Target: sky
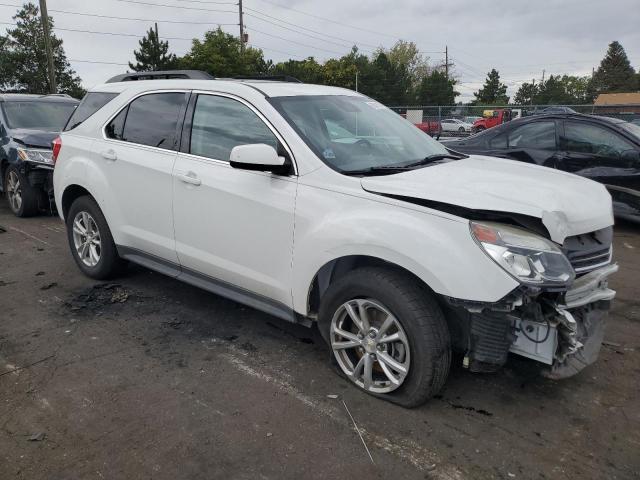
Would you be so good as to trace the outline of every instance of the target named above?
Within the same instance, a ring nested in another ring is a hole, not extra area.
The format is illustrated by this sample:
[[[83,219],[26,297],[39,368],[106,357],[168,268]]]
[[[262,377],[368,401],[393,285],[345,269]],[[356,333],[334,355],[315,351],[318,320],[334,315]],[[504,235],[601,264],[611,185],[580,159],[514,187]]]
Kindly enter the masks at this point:
[[[640,68],[640,0],[539,0],[535,2],[520,0],[494,0],[481,2],[466,0],[397,0],[393,1],[371,0],[243,0],[244,18],[250,45],[263,49],[265,57],[277,62],[291,58],[302,59],[312,55],[319,61],[347,54],[353,44],[368,55],[378,47],[389,48],[399,39],[415,42],[432,65],[444,64],[444,50],[447,45],[461,101],[471,100],[490,69],[495,67],[509,88],[508,93],[512,97],[521,83],[553,74],[589,75],[598,65],[611,41],[618,40],[624,47],[634,68]],[[102,83],[111,76],[125,72],[141,37],[157,21],[161,38],[168,39],[172,51],[180,56],[189,50],[192,37],[202,38],[205,31],[221,26],[226,32],[238,35],[238,0],[47,0],[49,14],[55,19],[56,35],[64,40],[64,48],[73,68],[81,77],[86,88]],[[4,31],[21,4],[21,0],[0,0],[0,33]]]

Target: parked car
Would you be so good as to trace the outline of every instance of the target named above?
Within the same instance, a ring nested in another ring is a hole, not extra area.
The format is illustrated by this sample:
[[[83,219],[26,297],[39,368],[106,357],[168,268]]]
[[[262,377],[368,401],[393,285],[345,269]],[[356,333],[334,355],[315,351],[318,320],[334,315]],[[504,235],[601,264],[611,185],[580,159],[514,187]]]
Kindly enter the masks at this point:
[[[472,130],[474,133],[483,131],[510,121],[512,118],[512,113],[511,109],[495,109],[491,110],[485,110],[483,113],[483,117],[474,122]]]
[[[467,132],[471,132],[473,125],[458,119],[444,119],[440,121],[441,127],[442,132],[457,132],[462,133]]]
[[[54,141],[56,204],[67,229],[71,253],[80,270],[92,278],[103,279],[117,274],[128,260],[295,323],[317,326],[330,348],[338,371],[363,391],[408,407],[416,406],[439,391],[448,376],[453,350],[462,352],[464,366],[475,372],[497,371],[506,361],[510,351],[537,360],[554,379],[571,376],[596,360],[602,339],[605,318],[614,294],[605,281],[619,267],[611,263],[612,215],[610,195],[601,184],[553,170],[500,159],[454,154],[383,105],[354,91],[324,86],[263,81],[201,80],[153,80],[111,83],[93,88],[82,103],[110,96],[110,101]]]
[[[536,110],[532,113],[533,115],[544,114],[577,114],[578,112],[569,107],[563,106],[551,106],[540,110]]]
[[[53,166],[51,144],[80,102],[66,95],[0,94],[0,176],[2,180],[0,187],[4,193],[12,211],[16,216],[24,217],[36,214],[38,211],[49,207],[52,199],[52,180]]]
[[[527,117],[465,139],[447,142],[446,147],[460,152],[501,157],[544,166],[576,174],[604,184],[612,195],[615,214],[624,218],[640,220],[640,126],[613,118],[576,114],[558,114]]]
[[[417,128],[430,136],[436,136],[440,134],[442,130],[442,126],[440,122],[436,120],[426,120],[416,124],[415,125]]]

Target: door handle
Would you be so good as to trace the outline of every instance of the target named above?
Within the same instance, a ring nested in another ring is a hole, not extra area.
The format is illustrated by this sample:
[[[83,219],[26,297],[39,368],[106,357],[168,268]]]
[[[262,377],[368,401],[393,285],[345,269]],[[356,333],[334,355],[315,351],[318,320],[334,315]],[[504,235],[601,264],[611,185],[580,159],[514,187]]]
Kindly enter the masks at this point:
[[[107,160],[113,161],[117,160],[117,155],[115,151],[113,150],[106,150],[108,151],[103,151],[101,154],[102,157]]]
[[[196,186],[200,186],[202,182],[201,181],[201,180],[197,178],[196,174],[193,172],[189,172],[185,174],[181,173],[176,174],[177,178],[179,178],[182,182]]]

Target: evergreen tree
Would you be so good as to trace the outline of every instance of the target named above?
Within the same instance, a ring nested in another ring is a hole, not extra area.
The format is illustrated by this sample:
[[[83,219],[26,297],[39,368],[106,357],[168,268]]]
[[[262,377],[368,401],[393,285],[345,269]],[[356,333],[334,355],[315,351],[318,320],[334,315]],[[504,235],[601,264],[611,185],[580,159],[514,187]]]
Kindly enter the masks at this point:
[[[494,105],[506,105],[510,98],[506,95],[507,87],[506,85],[501,83],[499,73],[496,69],[492,69],[488,74],[483,87],[478,92],[474,92],[475,99],[472,103],[479,105],[485,105],[489,106]]]
[[[454,90],[456,81],[452,79],[447,79],[445,73],[435,70],[430,74],[423,78],[417,90],[417,100],[420,105],[428,106],[431,105],[453,105],[455,102],[455,97],[460,94]]]
[[[604,93],[627,92],[635,92],[638,88],[638,82],[634,68],[632,67],[624,49],[619,42],[613,41],[609,46],[606,54],[593,76],[592,83],[592,89],[595,94]]]
[[[513,100],[514,104],[519,105],[527,105],[534,104],[536,100],[536,96],[538,92],[538,87],[533,83],[524,82],[519,88],[516,93]]]
[[[168,41],[161,41],[159,38],[156,23],[155,29],[151,28],[147,32],[146,36],[139,41],[140,49],[135,51],[134,54],[136,61],[135,65],[129,62],[129,66],[132,70],[137,72],[146,71],[153,71],[170,70],[176,68],[179,63],[175,54],[169,53],[169,46]]]
[[[39,14],[39,10],[33,3],[27,3],[22,8],[13,18],[17,24],[16,28],[8,30],[5,38],[0,40],[3,44],[0,53],[0,91],[9,91],[40,94],[50,93],[50,88],[47,70],[47,58],[44,45],[44,34]],[[85,92],[81,85],[81,81],[69,64],[64,51],[62,40],[50,32],[50,39],[53,55],[55,73],[58,93],[66,93],[79,99]],[[53,19],[49,16],[49,24],[53,30]]]

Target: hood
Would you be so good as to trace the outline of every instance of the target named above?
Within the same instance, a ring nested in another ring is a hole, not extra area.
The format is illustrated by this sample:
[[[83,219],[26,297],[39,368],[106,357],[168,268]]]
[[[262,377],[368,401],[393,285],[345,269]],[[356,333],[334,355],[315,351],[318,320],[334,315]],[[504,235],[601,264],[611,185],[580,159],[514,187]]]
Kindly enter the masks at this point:
[[[552,169],[509,160],[473,155],[466,159],[444,163],[386,176],[365,177],[361,179],[362,188],[372,193],[420,199],[448,204],[474,210],[514,213],[539,218],[547,229],[553,241],[562,244],[566,237],[591,232],[613,225],[612,201],[609,193],[603,185],[581,177]]]
[[[52,142],[59,134],[59,132],[46,131],[29,129],[12,129],[10,133],[11,138],[16,142],[23,144],[27,147],[51,149],[52,147]]]

